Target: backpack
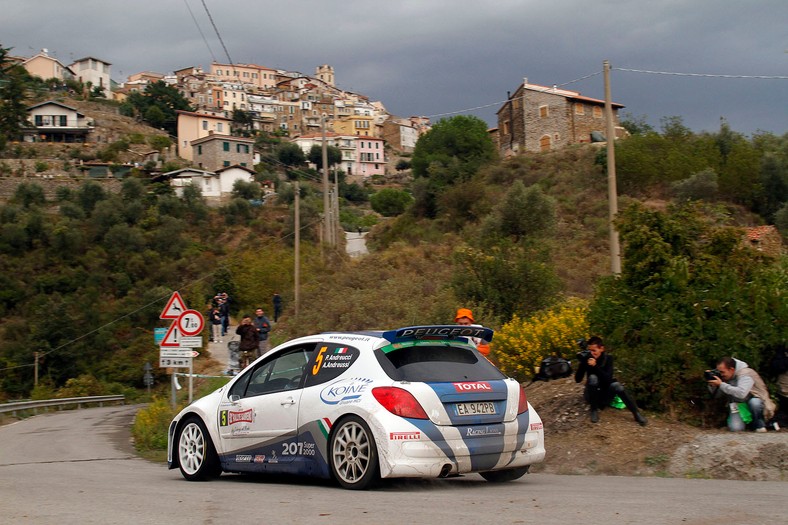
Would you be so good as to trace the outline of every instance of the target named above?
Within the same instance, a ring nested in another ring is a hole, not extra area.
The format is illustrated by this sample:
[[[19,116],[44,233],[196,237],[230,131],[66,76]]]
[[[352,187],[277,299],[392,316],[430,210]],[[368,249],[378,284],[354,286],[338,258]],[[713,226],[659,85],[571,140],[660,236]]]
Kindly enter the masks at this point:
[[[538,373],[534,377],[532,382],[539,381],[548,381],[554,379],[569,377],[573,373],[571,364],[569,360],[560,357],[550,356],[543,359],[540,364]]]

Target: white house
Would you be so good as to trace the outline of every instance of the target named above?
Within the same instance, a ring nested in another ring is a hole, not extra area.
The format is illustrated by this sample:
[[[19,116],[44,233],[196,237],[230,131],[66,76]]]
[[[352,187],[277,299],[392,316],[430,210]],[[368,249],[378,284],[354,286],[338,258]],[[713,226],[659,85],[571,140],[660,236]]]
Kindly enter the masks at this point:
[[[110,99],[111,77],[111,64],[102,60],[92,57],[87,57],[77,60],[69,66],[79,80],[85,84],[89,82],[95,88],[97,87],[101,89],[106,97]]]
[[[93,129],[93,122],[75,108],[66,105],[55,101],[46,101],[27,108],[29,124],[23,129],[24,141],[29,142],[43,141],[50,142],[85,142],[86,138]]]
[[[174,189],[177,196],[182,197],[184,187],[191,185],[198,187],[201,191],[203,196],[209,198],[219,198],[227,196],[232,192],[235,181],[240,180],[250,183],[254,181],[254,171],[241,166],[229,166],[213,172],[192,168],[186,168],[166,173],[162,176],[170,178],[170,184]]]

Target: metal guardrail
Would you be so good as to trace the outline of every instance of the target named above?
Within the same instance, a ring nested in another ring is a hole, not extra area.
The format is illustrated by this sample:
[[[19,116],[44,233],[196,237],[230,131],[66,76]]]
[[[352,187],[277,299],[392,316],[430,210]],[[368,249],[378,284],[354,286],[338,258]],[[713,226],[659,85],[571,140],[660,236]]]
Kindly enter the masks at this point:
[[[34,414],[37,414],[39,409],[44,409],[44,411],[51,407],[57,407],[60,411],[65,407],[75,405],[78,410],[84,405],[91,404],[97,404],[102,407],[104,403],[111,403],[120,402],[121,404],[125,403],[125,395],[109,395],[107,396],[93,396],[29,401],[15,402],[0,404],[0,413],[7,413],[11,412],[14,416],[19,411],[25,411],[32,410]]]

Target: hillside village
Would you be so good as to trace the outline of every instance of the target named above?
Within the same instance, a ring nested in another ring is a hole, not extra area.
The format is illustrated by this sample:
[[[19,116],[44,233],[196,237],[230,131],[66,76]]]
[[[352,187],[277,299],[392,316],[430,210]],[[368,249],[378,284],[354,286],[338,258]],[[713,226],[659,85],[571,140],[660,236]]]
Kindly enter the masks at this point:
[[[260,151],[256,151],[254,137],[265,134],[298,144],[307,155],[311,148],[324,142],[341,150],[341,169],[350,181],[361,183],[397,172],[397,163],[411,154],[419,137],[431,128],[430,118],[419,116],[399,117],[388,112],[382,102],[338,87],[338,78],[332,66],[325,64],[316,67],[313,75],[250,64],[225,64],[213,61],[206,70],[201,66],[184,67],[167,74],[145,71],[130,75],[122,84],[112,80],[112,63],[90,56],[65,65],[45,49],[31,57],[9,57],[33,75],[55,86],[74,80],[82,83],[90,98],[64,88],[62,97],[39,101],[28,107],[29,123],[23,134],[23,143],[102,145],[126,138],[107,125],[130,95],[141,92],[158,83],[176,88],[192,109],[178,110],[170,147],[156,148],[131,144],[116,162],[79,161],[79,168],[93,177],[122,176],[132,168],[144,169],[156,176],[162,176],[177,187],[200,182],[205,197],[218,197],[231,191],[235,180],[254,181],[254,166],[260,162]],[[498,111],[498,126],[488,130],[502,158],[525,152],[551,151],[574,144],[604,141],[604,101],[582,96],[577,92],[529,83],[526,78]],[[12,171],[7,163],[3,175],[35,174],[42,178],[68,174],[70,165],[62,169],[20,159]],[[115,101],[116,106],[106,104],[97,112],[96,107],[78,103],[83,99]],[[162,173],[166,160],[178,160],[177,169]],[[624,105],[613,103],[614,121],[618,125],[618,112]],[[616,136],[626,132],[617,125]]]

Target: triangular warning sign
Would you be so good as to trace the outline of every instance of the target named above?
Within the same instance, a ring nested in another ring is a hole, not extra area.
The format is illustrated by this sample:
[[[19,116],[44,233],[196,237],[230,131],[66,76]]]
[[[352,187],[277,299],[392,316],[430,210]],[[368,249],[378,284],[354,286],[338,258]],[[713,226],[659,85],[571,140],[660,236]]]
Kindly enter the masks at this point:
[[[177,322],[173,322],[170,326],[162,341],[159,344],[160,347],[164,347],[168,348],[173,347],[180,347],[180,338],[182,334]]]
[[[160,319],[178,319],[183,312],[187,310],[186,306],[178,291],[174,291],[160,315]]]

